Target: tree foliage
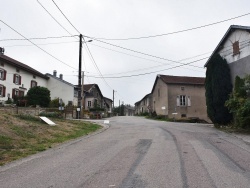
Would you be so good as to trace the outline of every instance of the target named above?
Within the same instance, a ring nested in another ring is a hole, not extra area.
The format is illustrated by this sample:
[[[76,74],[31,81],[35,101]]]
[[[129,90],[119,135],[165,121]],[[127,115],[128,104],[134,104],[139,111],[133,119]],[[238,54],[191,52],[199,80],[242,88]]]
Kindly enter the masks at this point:
[[[31,105],[38,105],[42,107],[48,107],[50,102],[50,92],[47,88],[38,86],[30,88],[28,92],[27,93],[27,97],[26,95],[28,102],[28,104]]]
[[[205,84],[206,94],[206,98],[207,110],[208,116],[214,124],[220,124],[225,125],[229,123],[232,119],[232,115],[229,111],[227,107],[225,105],[225,101],[227,101],[229,97],[229,95],[232,91],[232,86],[230,74],[230,70],[226,60],[222,58],[219,54],[215,54],[211,59],[207,66]]]
[[[230,96],[229,100],[227,102],[226,100],[226,105],[230,111],[232,114],[233,112],[234,121],[234,125],[236,128],[249,129],[250,129],[250,100],[249,96],[250,86],[250,77],[249,75],[242,79],[237,76],[235,79],[235,85],[234,90]]]

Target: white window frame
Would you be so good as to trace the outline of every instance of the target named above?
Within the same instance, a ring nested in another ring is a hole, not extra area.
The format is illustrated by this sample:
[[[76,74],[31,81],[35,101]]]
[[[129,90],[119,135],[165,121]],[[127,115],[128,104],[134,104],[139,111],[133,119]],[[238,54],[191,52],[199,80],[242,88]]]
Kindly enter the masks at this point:
[[[89,101],[88,101],[87,105],[89,106],[87,107],[91,107],[91,103],[93,102]]]
[[[3,94],[4,90],[4,86],[0,85],[0,97],[3,97],[4,93]]]
[[[0,80],[3,80],[4,78],[4,70],[0,69]]]
[[[180,106],[186,106],[186,96],[184,95],[180,95]]]

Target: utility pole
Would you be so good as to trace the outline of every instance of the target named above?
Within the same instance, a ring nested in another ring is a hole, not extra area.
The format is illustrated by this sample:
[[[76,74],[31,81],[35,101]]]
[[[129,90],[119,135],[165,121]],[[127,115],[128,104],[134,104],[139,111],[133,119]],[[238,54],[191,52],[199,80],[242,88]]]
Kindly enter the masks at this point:
[[[119,116],[121,116],[121,111],[120,100],[119,101]]]
[[[81,103],[82,107],[82,119],[84,114],[83,113],[83,112],[85,108],[85,104],[84,101],[85,103],[84,94],[84,71],[82,71],[82,89],[81,87],[82,91],[81,93],[82,99]]]
[[[79,37],[79,63],[78,78],[78,101],[77,118],[80,119],[81,113],[81,72],[82,56],[82,34],[80,34]]]
[[[112,107],[113,105],[112,112],[113,114],[114,112],[114,93],[115,91],[113,89],[113,103]]]

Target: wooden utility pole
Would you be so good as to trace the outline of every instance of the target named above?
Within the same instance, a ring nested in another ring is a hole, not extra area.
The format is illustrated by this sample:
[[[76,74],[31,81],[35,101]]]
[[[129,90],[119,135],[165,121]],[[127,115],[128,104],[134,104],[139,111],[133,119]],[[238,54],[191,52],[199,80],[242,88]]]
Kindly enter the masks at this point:
[[[81,87],[82,91],[81,93],[82,99],[82,103],[81,101],[82,109],[82,113],[81,114],[83,119],[83,114],[84,116],[83,112],[85,108],[85,104],[84,93],[84,71],[82,71],[82,89]]]
[[[78,103],[77,118],[80,119],[81,113],[81,72],[82,56],[82,34],[80,34],[79,37],[79,63],[78,78]]]

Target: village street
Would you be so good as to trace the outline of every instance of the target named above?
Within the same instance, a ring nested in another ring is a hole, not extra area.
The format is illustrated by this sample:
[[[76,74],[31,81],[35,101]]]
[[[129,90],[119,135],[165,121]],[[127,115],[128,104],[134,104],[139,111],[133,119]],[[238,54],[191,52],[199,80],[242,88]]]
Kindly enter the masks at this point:
[[[249,187],[250,181],[250,146],[240,139],[229,134],[214,129],[211,125],[197,124],[175,123],[149,120],[141,117],[129,117],[116,117],[110,118],[109,128],[99,133],[70,142],[49,150],[15,162],[0,168],[0,188],[33,187],[58,187],[62,188],[77,187],[91,188],[96,187],[100,188],[117,187],[125,188],[129,187],[133,188],[142,187],[157,188],[172,187],[216,187],[220,188],[243,187]]]

